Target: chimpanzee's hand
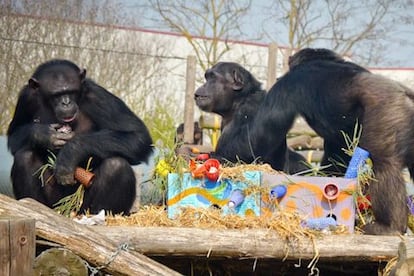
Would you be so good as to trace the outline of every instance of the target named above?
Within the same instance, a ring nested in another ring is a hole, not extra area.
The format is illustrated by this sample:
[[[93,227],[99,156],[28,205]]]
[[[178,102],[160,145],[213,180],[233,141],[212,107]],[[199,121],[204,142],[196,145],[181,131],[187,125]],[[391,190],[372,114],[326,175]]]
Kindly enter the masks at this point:
[[[74,169],[72,169],[66,166],[62,166],[58,164],[56,164],[55,171],[55,177],[58,183],[62,185],[71,185],[76,184],[76,181],[74,177]]]
[[[51,124],[49,125],[37,123],[33,125],[33,140],[40,145],[46,148],[53,149],[58,149],[64,146],[68,140],[72,139],[75,134],[71,129],[70,126],[63,125],[59,124]]]
[[[197,157],[199,154],[206,153],[211,153],[213,150],[213,148],[209,146],[198,145],[192,144],[184,144],[178,147],[177,146],[175,153],[180,156],[184,158],[186,160]]]

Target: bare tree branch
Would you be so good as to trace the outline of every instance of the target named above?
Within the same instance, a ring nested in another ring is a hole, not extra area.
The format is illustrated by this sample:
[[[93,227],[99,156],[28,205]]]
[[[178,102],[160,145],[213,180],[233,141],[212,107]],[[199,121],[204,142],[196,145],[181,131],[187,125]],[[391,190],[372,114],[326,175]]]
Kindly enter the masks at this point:
[[[20,5],[13,6],[14,1],[8,1],[0,0],[0,41],[0,58],[0,93],[7,101],[0,105],[0,132],[5,133],[12,116],[19,91],[23,86],[37,65],[49,59],[56,58],[63,58],[72,60],[80,66],[88,69],[88,75],[109,90],[122,98],[141,118],[151,111],[156,103],[150,99],[156,98],[161,102],[166,95],[155,95],[163,80],[162,76],[166,70],[158,56],[162,56],[166,50],[162,43],[140,39],[139,35],[127,38],[125,32],[102,23],[112,23],[121,21],[120,15],[112,13],[113,9],[118,7],[112,5],[112,1],[99,2],[83,0],[41,1],[22,0]],[[96,23],[94,24],[77,21],[81,19]],[[31,15],[17,15],[17,11]]]
[[[230,48],[226,42],[231,33],[234,39],[241,34],[239,23],[240,19],[246,14],[251,4],[251,0],[240,1],[232,0],[204,0],[200,1],[172,0],[150,0],[151,8],[158,14],[169,29],[184,35],[194,51],[200,66],[204,70],[217,62]],[[201,37],[209,37],[212,39],[198,39]],[[224,43],[219,42],[224,41]]]
[[[291,48],[316,47],[328,47],[344,55],[352,53],[352,57],[363,64],[372,63],[384,57],[384,49],[387,42],[389,43],[393,33],[393,27],[396,21],[408,24],[413,24],[414,16],[404,12],[409,7],[414,7],[413,1],[405,0],[368,0],[363,2],[354,0],[319,0],[315,1],[297,0],[292,0],[288,2],[281,0],[273,0],[267,8],[267,24],[271,24],[278,33],[267,31],[266,36],[280,43],[282,32],[286,34],[285,41]]]

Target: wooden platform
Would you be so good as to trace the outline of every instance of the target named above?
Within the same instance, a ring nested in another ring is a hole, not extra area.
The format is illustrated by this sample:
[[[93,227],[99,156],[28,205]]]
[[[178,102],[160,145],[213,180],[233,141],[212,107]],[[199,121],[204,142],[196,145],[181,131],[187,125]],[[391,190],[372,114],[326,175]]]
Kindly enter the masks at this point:
[[[99,226],[84,226],[57,214],[53,211],[32,199],[15,200],[5,195],[0,195],[0,217],[13,216],[27,217],[35,219],[36,235],[38,239],[52,243],[56,246],[66,248],[85,260],[92,266],[99,267],[107,273],[125,275],[210,275],[272,275],[306,275],[310,273],[322,275],[390,275],[381,274],[389,261],[396,260],[400,252],[401,257],[399,267],[408,271],[413,268],[411,252],[414,237],[410,236],[329,235],[322,235],[316,238],[293,241],[285,241],[269,230],[263,229],[230,230],[222,229],[207,229],[172,227]],[[397,275],[411,275],[401,273]]]
[[[215,230],[191,228],[141,227],[97,226],[96,231],[104,234],[111,239],[120,243],[126,242],[135,250],[160,262],[186,275],[191,275],[191,268],[198,273],[206,273],[209,269],[223,276],[224,272],[239,273],[251,273],[255,272],[259,275],[306,275],[311,272],[312,265],[308,267],[313,259],[316,268],[325,273],[336,273],[333,275],[377,275],[378,270],[383,270],[389,261],[398,256],[398,247],[401,242],[414,242],[414,237],[353,235],[323,235],[319,238],[289,242],[282,240],[276,235],[263,229],[229,230]]]

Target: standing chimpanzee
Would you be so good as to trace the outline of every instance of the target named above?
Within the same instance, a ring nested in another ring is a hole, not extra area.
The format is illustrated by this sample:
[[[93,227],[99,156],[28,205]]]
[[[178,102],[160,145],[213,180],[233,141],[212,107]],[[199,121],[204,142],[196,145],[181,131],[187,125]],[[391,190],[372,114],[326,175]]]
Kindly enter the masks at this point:
[[[50,207],[62,198],[75,192],[78,186],[73,176],[76,166],[85,167],[88,159],[92,158],[92,168],[95,175],[92,185],[85,189],[81,212],[88,210],[92,213],[96,213],[103,209],[110,212],[128,214],[136,196],[136,179],[131,166],[146,161],[153,149],[152,139],[146,126],[121,100],[89,79],[85,78],[86,72],[70,61],[66,60],[52,60],[40,65],[20,92],[14,116],[8,128],[8,146],[14,158],[11,174],[15,198],[31,197]],[[54,170],[45,171],[42,179],[49,179],[43,184],[38,175],[39,168],[46,164],[51,152],[56,155]]]
[[[276,82],[262,103],[255,118],[249,126],[249,141],[258,156],[272,149],[285,146],[285,136],[291,127],[296,115],[302,115],[308,123],[324,140],[324,153],[323,164],[333,164],[330,169],[343,172],[345,168],[336,165],[333,159],[347,165],[350,158],[343,150],[346,146],[344,135],[352,138],[356,123],[362,130],[358,145],[370,152],[376,181],[371,182],[368,189],[376,222],[364,226],[365,234],[386,234],[405,233],[408,214],[406,189],[401,170],[407,166],[412,178],[414,171],[414,132],[413,128],[414,108],[414,92],[401,84],[381,76],[373,74],[352,62],[347,62],[329,49],[306,49],[300,51],[290,58],[290,70]],[[234,139],[233,152],[244,149],[246,140]]]
[[[287,148],[286,140],[280,147],[270,148],[260,153],[251,147],[250,134],[250,124],[258,111],[259,106],[265,98],[266,93],[261,87],[261,83],[255,79],[251,73],[237,63],[227,62],[220,62],[205,72],[206,83],[195,91],[195,100],[197,105],[201,110],[218,114],[222,117],[221,134],[215,151],[213,156],[233,162],[240,160],[247,163],[255,161],[261,161],[269,163],[274,169],[283,170],[289,173],[296,173],[310,168],[306,164],[305,158],[299,154]],[[245,135],[246,143],[240,144],[235,141],[240,139],[240,135]],[[237,145],[237,149],[232,146]]]

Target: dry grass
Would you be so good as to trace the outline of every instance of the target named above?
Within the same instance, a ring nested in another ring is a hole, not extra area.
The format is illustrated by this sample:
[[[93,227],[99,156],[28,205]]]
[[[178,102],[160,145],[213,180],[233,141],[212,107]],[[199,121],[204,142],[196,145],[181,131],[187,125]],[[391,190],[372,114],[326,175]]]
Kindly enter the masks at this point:
[[[106,221],[107,225],[120,225],[146,227],[193,227],[207,229],[248,229],[259,228],[274,231],[282,238],[287,239],[292,239],[310,238],[320,234],[320,231],[313,230],[308,228],[302,227],[303,217],[298,214],[289,211],[281,210],[277,212],[260,216],[242,216],[235,214],[223,215],[220,209],[214,208],[209,209],[189,207],[183,208],[180,215],[173,219],[168,218],[165,206],[142,206],[137,212],[128,216],[123,216],[119,215],[106,217]],[[267,164],[261,165],[243,164],[232,167],[222,167],[220,177],[230,179],[234,181],[246,181],[243,176],[243,172],[250,171],[259,171],[277,174],[283,173],[274,170]],[[262,192],[269,193],[268,188],[266,192],[260,187],[256,185],[252,185],[247,189],[246,193],[255,193]],[[340,226],[333,230],[336,233],[346,233],[346,227]]]
[[[320,231],[313,230],[302,226],[303,217],[294,212],[282,211],[275,213],[270,216],[240,216],[235,214],[225,215],[218,209],[214,208],[208,209],[188,207],[182,209],[181,213],[177,218],[173,219],[168,218],[165,208],[161,206],[143,206],[135,213],[129,216],[116,215],[107,217],[106,222],[108,226],[118,225],[148,227],[194,227],[204,229],[252,229],[256,228],[267,229],[270,231],[274,231],[281,237],[287,239],[293,238],[298,239],[309,237],[314,237],[320,234]],[[334,233],[346,233],[345,227],[338,227]]]
[[[277,234],[283,240],[290,242],[301,242],[307,240],[311,240],[314,245],[315,255],[308,267],[315,270],[319,259],[319,251],[316,247],[315,238],[324,234],[325,232],[307,228],[302,226],[302,222],[306,218],[298,214],[285,210],[280,210],[276,212],[259,216],[242,216],[234,214],[224,216],[220,209],[214,208],[207,209],[190,207],[183,208],[181,214],[174,219],[168,218],[165,206],[142,206],[137,212],[127,216],[106,216],[106,224],[109,226],[115,226],[162,227],[191,227],[203,229],[264,229]],[[279,174],[283,172],[274,171],[269,165],[252,165],[242,164],[231,167],[221,167],[221,177],[231,179],[234,181],[245,181],[243,173],[247,171],[262,171],[268,173]],[[334,229],[330,229],[329,234],[348,234],[347,226],[339,226]],[[269,191],[263,191],[264,188],[252,184],[247,190],[252,193],[261,192],[269,193]],[[367,182],[366,176],[360,176],[359,180],[363,183]],[[389,270],[396,264],[391,261],[388,267]],[[360,234],[357,230],[354,234]],[[359,216],[366,215],[360,213]]]

